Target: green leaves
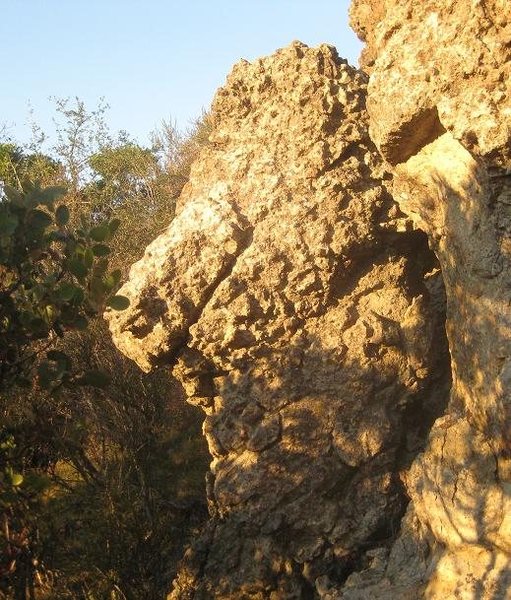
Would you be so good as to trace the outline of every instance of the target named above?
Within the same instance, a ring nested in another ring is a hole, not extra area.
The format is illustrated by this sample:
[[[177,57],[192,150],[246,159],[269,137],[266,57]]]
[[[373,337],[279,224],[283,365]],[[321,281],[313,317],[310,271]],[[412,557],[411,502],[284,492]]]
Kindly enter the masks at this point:
[[[101,224],[101,225],[94,227],[90,230],[90,238],[96,242],[101,242],[108,241],[114,235],[118,228],[120,224],[120,219],[112,219],[110,222]]]
[[[57,294],[60,300],[64,302],[68,302],[72,300],[75,296],[80,288],[73,284],[69,282],[64,282],[60,284],[57,290]]]
[[[108,306],[113,309],[119,311],[125,310],[129,307],[130,303],[129,299],[127,297],[120,295],[115,295],[108,300],[107,305]]]
[[[121,275],[121,271],[117,270],[111,273],[103,278],[102,282],[105,292],[109,293],[118,287]]]
[[[120,284],[120,271],[108,272],[108,260],[111,250],[107,243],[120,225],[117,219],[91,224],[83,217],[81,227],[76,229],[71,226],[71,215],[67,204],[59,202],[66,190],[60,187],[42,188],[37,184],[27,184],[24,192],[5,185],[4,199],[0,203],[0,334],[5,350],[1,355],[0,370],[0,387],[30,381],[29,371],[34,360],[24,360],[30,346],[35,340],[43,340],[55,334],[60,338],[70,329],[84,330],[93,316],[100,314],[109,306],[117,310],[124,310],[130,304],[126,297],[114,295]],[[41,386],[50,391],[72,381],[71,368],[66,356],[55,352],[38,363],[38,380]],[[98,377],[91,376],[95,383],[99,381]]]
[[[0,236],[9,236],[13,234],[16,229],[18,225],[19,221],[18,217],[14,214],[10,214],[6,212],[0,212]]]
[[[97,244],[92,247],[92,251],[95,257],[102,257],[106,256],[111,253],[110,252],[110,247],[104,244]]]
[[[66,225],[69,221],[70,217],[70,212],[67,206],[63,205],[60,205],[57,209],[55,215],[57,225],[61,227]]]
[[[51,216],[46,212],[42,210],[38,209],[32,209],[27,216],[27,225],[29,228],[40,229],[44,229],[53,224],[53,220]]]
[[[23,483],[24,479],[23,475],[19,474],[21,473],[15,473],[13,471],[10,475],[10,480],[11,484],[13,487],[17,487],[21,485]]]
[[[114,220],[110,221],[109,226],[110,234],[113,235],[114,235],[118,228],[121,222],[120,219],[112,219]]]
[[[51,350],[46,354],[47,359],[41,362],[38,367],[38,372],[39,382],[42,388],[50,391],[54,391],[58,389],[63,385],[67,387],[74,385],[85,386],[91,386],[97,388],[104,388],[110,383],[111,379],[109,375],[103,371],[98,369],[91,369],[84,372],[80,375],[72,373],[72,362],[70,357],[64,352],[55,350]]]
[[[97,242],[102,242],[106,240],[110,234],[110,230],[107,224],[98,226],[91,229],[90,234],[91,239]]]
[[[68,266],[70,273],[79,279],[83,279],[88,273],[88,268],[85,264],[82,257],[76,256],[69,261]]]
[[[53,211],[54,203],[59,199],[65,195],[67,191],[65,187],[59,186],[51,186],[41,190],[40,189],[37,199],[38,202],[46,206]]]

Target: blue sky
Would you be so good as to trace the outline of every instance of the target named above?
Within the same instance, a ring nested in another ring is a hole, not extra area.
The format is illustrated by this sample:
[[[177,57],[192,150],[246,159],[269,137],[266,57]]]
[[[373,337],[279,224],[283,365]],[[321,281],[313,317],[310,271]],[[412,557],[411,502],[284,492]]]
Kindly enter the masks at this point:
[[[233,64],[242,58],[250,60],[266,55],[296,39],[311,45],[327,42],[336,46],[340,55],[356,65],[361,46],[348,25],[348,0],[22,0],[1,0],[0,38],[4,50],[0,86],[0,125],[5,124],[11,137],[24,142],[28,137],[27,119],[29,102],[33,108],[36,121],[51,134],[53,107],[49,97],[80,97],[91,110],[103,96],[109,105],[108,122],[112,130],[124,129],[142,143],[162,119],[171,119],[183,128],[211,102],[214,92],[224,81]]]

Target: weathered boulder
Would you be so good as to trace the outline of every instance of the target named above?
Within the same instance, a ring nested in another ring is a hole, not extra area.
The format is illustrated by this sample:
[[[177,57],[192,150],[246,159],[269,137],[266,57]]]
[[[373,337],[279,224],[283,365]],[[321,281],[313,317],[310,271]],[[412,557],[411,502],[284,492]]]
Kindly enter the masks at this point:
[[[404,478],[412,503],[410,513],[433,538],[426,544],[430,555],[416,584],[416,597],[437,598],[496,599],[511,598],[511,284],[511,102],[509,76],[511,68],[511,14],[505,0],[447,2],[440,0],[418,2],[390,0],[378,4],[380,12],[375,20],[371,0],[354,0],[351,11],[353,24],[369,45],[363,60],[370,73],[368,96],[371,135],[385,158],[393,165],[393,194],[402,209],[427,234],[440,262],[447,295],[447,331],[452,362],[453,384],[448,412],[433,426],[427,447]],[[345,587],[342,598],[368,597],[372,594],[391,599],[408,597],[397,580],[391,581],[387,575],[400,558],[394,553],[378,574],[374,570],[372,588],[365,588],[362,581],[355,582],[348,595]],[[419,541],[421,536],[404,523],[402,535]],[[405,585],[414,590],[411,572]],[[415,544],[415,557],[421,553],[420,544]]]
[[[132,300],[129,310],[108,315],[116,344],[145,370],[158,366],[172,367],[191,403],[201,406],[206,414],[204,429],[213,459],[207,487],[212,521],[184,558],[170,598],[279,599],[330,598],[350,574],[365,567],[394,538],[407,502],[402,480],[434,421],[444,408],[451,381],[444,329],[445,305],[442,283],[426,238],[402,214],[384,186],[389,174],[368,135],[364,74],[347,65],[329,45],[311,49],[297,42],[268,58],[237,64],[214,100],[212,142],[197,161],[179,203],[178,214],[166,232],[149,246],[143,259],[132,268],[129,281],[120,291]]]

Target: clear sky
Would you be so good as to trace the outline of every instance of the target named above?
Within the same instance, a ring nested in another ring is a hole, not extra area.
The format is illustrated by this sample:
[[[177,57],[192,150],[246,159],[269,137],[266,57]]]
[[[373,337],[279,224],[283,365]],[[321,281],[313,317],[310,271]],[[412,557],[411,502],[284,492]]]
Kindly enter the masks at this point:
[[[348,25],[348,0],[0,0],[0,36],[3,52],[0,86],[0,126],[6,124],[10,136],[23,142],[28,139],[27,117],[29,103],[33,107],[35,118],[45,131],[51,132],[53,109],[50,97],[80,97],[91,110],[103,96],[109,105],[108,122],[112,130],[125,129],[139,142],[146,143],[148,134],[163,119],[171,119],[183,128],[209,104],[215,91],[224,81],[233,64],[242,58],[252,60],[298,39],[312,46],[325,42],[336,46],[340,55],[356,65],[361,46]]]

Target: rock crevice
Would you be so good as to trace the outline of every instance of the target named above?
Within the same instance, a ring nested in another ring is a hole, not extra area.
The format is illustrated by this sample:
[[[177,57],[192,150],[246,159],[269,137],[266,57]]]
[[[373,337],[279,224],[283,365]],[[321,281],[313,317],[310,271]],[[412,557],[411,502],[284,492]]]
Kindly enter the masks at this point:
[[[364,61],[369,70],[368,101],[371,134],[384,157],[394,166],[392,192],[401,209],[426,233],[441,265],[447,300],[447,325],[453,380],[447,412],[433,425],[425,451],[416,458],[404,481],[412,501],[408,511],[432,534],[430,557],[422,569],[422,587],[416,587],[410,572],[405,589],[376,576],[371,587],[358,580],[346,597],[406,598],[408,592],[424,598],[458,597],[496,600],[509,597],[511,578],[510,545],[508,465],[510,449],[511,416],[506,372],[510,353],[509,305],[510,301],[509,218],[506,206],[508,183],[511,113],[508,75],[511,63],[509,10],[500,1],[449,3],[437,0],[420,3],[386,1],[380,20],[374,20],[369,12],[374,3],[370,0],[353,0],[351,21],[368,42]],[[445,133],[412,149],[402,130],[411,118],[435,107]],[[410,536],[409,522],[402,521],[401,537]],[[400,78],[400,90],[390,83]],[[385,568],[392,571],[392,554]],[[403,102],[391,102],[400,93]]]

